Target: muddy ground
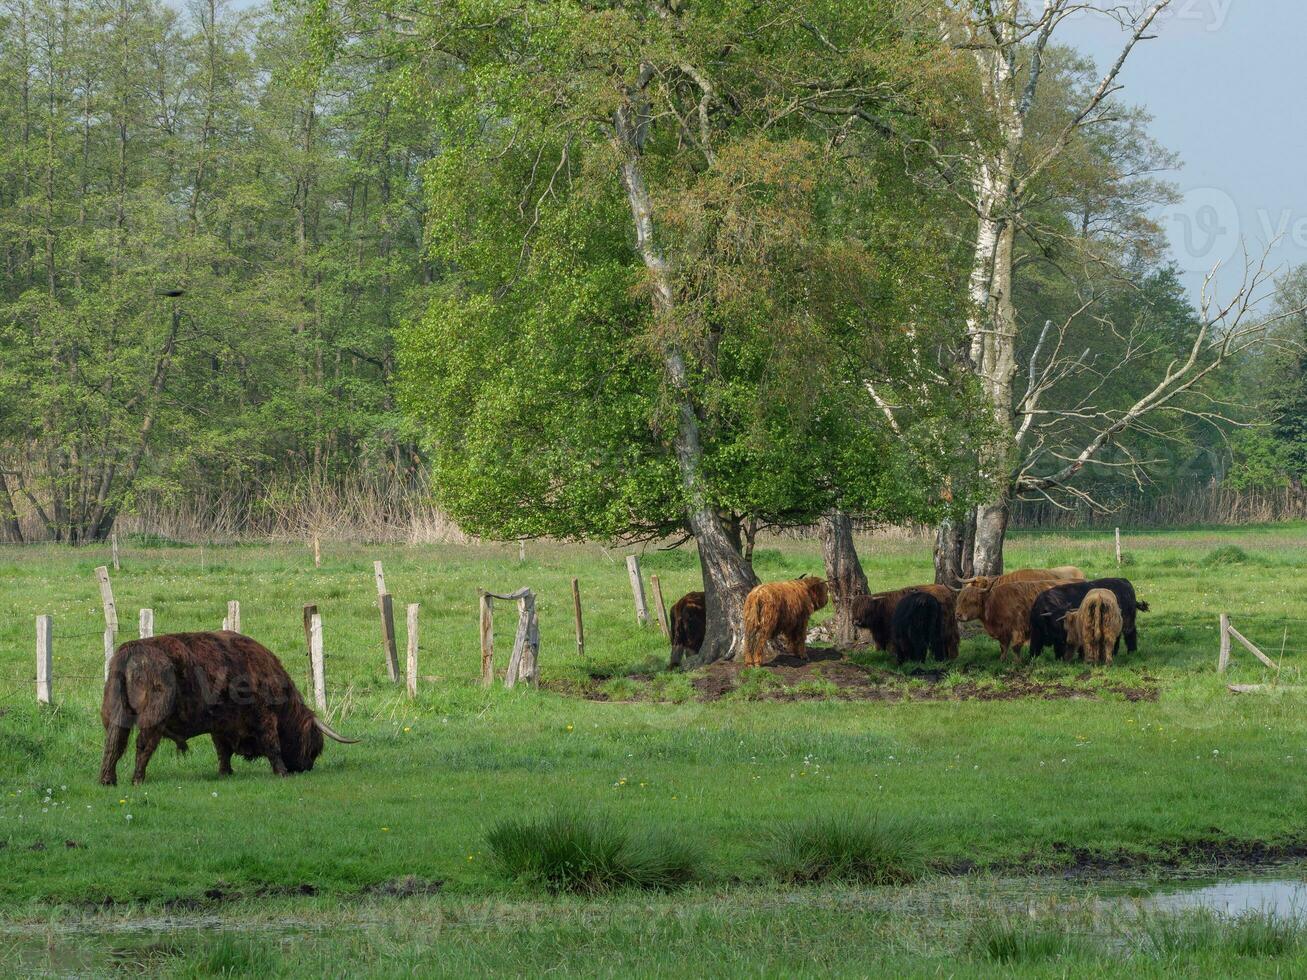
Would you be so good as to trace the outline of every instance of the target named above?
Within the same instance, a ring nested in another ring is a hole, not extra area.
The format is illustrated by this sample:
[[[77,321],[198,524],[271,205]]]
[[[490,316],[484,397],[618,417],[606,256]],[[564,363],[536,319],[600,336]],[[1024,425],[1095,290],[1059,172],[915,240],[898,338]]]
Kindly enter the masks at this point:
[[[793,656],[780,656],[765,666],[765,676],[756,670],[746,673],[739,662],[719,662],[689,674],[696,700],[710,702],[734,695],[755,700],[791,701],[823,699],[890,702],[921,701],[983,701],[1099,699],[1105,696],[1120,697],[1130,701],[1157,701],[1159,688],[1147,677],[1141,685],[1116,681],[1100,672],[1084,671],[1070,681],[1039,681],[1018,670],[1003,676],[977,673],[975,679],[959,678],[943,665],[921,665],[893,671],[862,664],[831,648],[810,648],[807,662]],[[638,693],[615,698],[607,688],[613,676],[593,676],[586,682],[562,681],[545,686],[593,700],[658,700],[657,692],[644,686],[654,679],[649,674],[634,674],[626,678],[636,684]]]

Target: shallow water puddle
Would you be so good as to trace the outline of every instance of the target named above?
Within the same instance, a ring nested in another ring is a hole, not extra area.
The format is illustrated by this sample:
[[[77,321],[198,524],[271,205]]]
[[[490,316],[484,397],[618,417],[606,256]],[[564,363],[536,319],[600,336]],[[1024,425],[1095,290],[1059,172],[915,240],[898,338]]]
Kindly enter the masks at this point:
[[[1299,879],[1254,879],[1214,881],[1208,883],[1188,882],[1180,887],[1165,886],[1142,898],[1140,906],[1154,911],[1171,912],[1202,910],[1233,918],[1252,913],[1307,922],[1307,882]]]

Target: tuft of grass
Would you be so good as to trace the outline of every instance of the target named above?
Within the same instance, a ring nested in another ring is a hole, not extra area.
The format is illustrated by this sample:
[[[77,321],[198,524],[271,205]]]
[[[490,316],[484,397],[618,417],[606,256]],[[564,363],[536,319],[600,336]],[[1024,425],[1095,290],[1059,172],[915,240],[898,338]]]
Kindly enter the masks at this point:
[[[249,937],[238,937],[221,933],[214,938],[207,940],[182,961],[168,964],[168,974],[177,977],[269,977],[283,975],[285,968],[282,960],[275,951]]]
[[[769,670],[765,667],[750,667],[742,670],[739,675],[739,683],[735,690],[731,693],[731,697],[746,701],[767,699],[772,693],[784,689],[784,684]]]
[[[1294,921],[1270,913],[1250,912],[1231,919],[1224,919],[1208,912],[1181,916],[1163,916],[1147,919],[1142,926],[1143,952],[1168,961],[1210,952],[1253,958],[1282,956],[1297,950],[1303,942],[1303,927]]]
[[[1219,566],[1237,564],[1245,564],[1250,560],[1247,551],[1236,545],[1227,545],[1213,550],[1206,555],[1201,564],[1207,566]]]
[[[553,892],[600,895],[626,888],[669,890],[686,885],[697,877],[701,859],[697,851],[683,840],[642,828],[626,828],[603,816],[557,810],[539,819],[507,819],[499,822],[485,835],[490,855],[497,867],[510,878],[544,887]]]
[[[1060,927],[1042,923],[1024,922],[1002,917],[983,919],[973,926],[965,944],[973,956],[994,962],[1009,965],[1073,958],[1080,959],[1091,957],[1095,951],[1092,944]]]
[[[656,675],[651,685],[653,695],[655,700],[675,703],[685,703],[693,700],[695,692],[691,678],[686,674],[678,672],[667,672]]]
[[[878,885],[902,885],[916,880],[926,873],[927,864],[915,839],[904,826],[859,816],[823,815],[781,825],[764,840],[760,859],[782,882],[793,884],[833,881]]]
[[[610,701],[619,702],[629,702],[639,700],[644,692],[644,685],[638,681],[627,677],[616,677],[603,684],[601,688],[602,692]]]

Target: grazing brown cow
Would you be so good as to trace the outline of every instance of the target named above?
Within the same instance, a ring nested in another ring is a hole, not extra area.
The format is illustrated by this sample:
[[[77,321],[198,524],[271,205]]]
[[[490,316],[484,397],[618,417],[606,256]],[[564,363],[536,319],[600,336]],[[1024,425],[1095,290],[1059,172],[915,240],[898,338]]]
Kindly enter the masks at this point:
[[[703,591],[687,593],[674,603],[669,614],[673,665],[679,664],[684,655],[699,653],[704,639],[706,626],[706,597]]]
[[[746,598],[744,609],[745,645],[744,666],[761,666],[765,647],[772,638],[782,637],[786,639],[795,655],[806,660],[806,635],[810,616],[828,603],[828,591],[826,581],[818,578],[803,577],[797,580],[763,584],[752,589]]]
[[[292,680],[274,654],[253,639],[230,631],[165,635],[126,642],[117,649],[110,662],[101,713],[106,735],[100,783],[115,786],[117,762],[124,752],[132,726],[138,727],[133,784],[142,783],[149,760],[162,739],[171,739],[183,752],[190,737],[211,734],[218,755],[220,775],[230,775],[233,753],[250,760],[265,756],[278,776],[310,770],[323,747],[323,735],[345,743],[354,741],[339,736],[306,706]]]
[[[878,650],[888,649],[891,642],[891,626],[894,613],[902,599],[914,592],[923,592],[931,595],[943,606],[945,619],[945,645],[949,659],[957,659],[960,639],[954,609],[957,593],[948,586],[930,584],[912,586],[890,592],[856,597],[852,600],[852,622],[856,626],[870,631],[874,644]]]
[[[957,602],[958,619],[962,621],[974,620],[980,617],[981,594],[997,585],[1025,581],[1054,581],[1060,583],[1086,580],[1083,572],[1075,566],[1062,566],[1054,568],[1042,569],[1035,568],[1018,570],[996,577],[978,576],[964,580]]]
[[[1110,667],[1123,627],[1123,617],[1116,595],[1108,589],[1094,589],[1087,594],[1077,609],[1067,613],[1064,623],[1069,650],[1080,650],[1084,655],[1087,663],[1095,664],[1103,662]]]
[[[1021,650],[1029,640],[1030,612],[1038,596],[1046,590],[1060,584],[1057,580],[1017,581],[997,584],[985,590],[974,590],[969,596],[965,589],[959,597],[956,612],[957,619],[979,618],[987,634],[999,641],[1002,652],[1001,659],[1007,661],[1010,650],[1020,659]]]

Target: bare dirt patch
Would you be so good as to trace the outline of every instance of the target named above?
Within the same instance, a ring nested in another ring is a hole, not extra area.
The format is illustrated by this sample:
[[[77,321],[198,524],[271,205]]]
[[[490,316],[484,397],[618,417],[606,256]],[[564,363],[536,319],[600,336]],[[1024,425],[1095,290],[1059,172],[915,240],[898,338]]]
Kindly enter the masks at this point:
[[[932,665],[893,671],[866,665],[847,659],[841,652],[827,648],[810,648],[807,662],[791,655],[778,656],[762,669],[746,673],[739,662],[719,662],[689,674],[696,701],[709,702],[732,696],[767,701],[835,700],[888,702],[933,701],[1099,700],[1106,694],[1132,702],[1158,700],[1158,686],[1148,683],[1135,687],[1086,670],[1072,681],[1041,681],[1017,670],[1005,675],[979,674],[974,678],[950,676],[950,670]],[[614,699],[604,685],[615,678],[604,676],[583,681],[561,680],[545,686],[566,694],[604,701]],[[655,700],[657,696],[645,686],[652,678],[646,673],[625,676],[636,687],[623,693],[622,700]]]

